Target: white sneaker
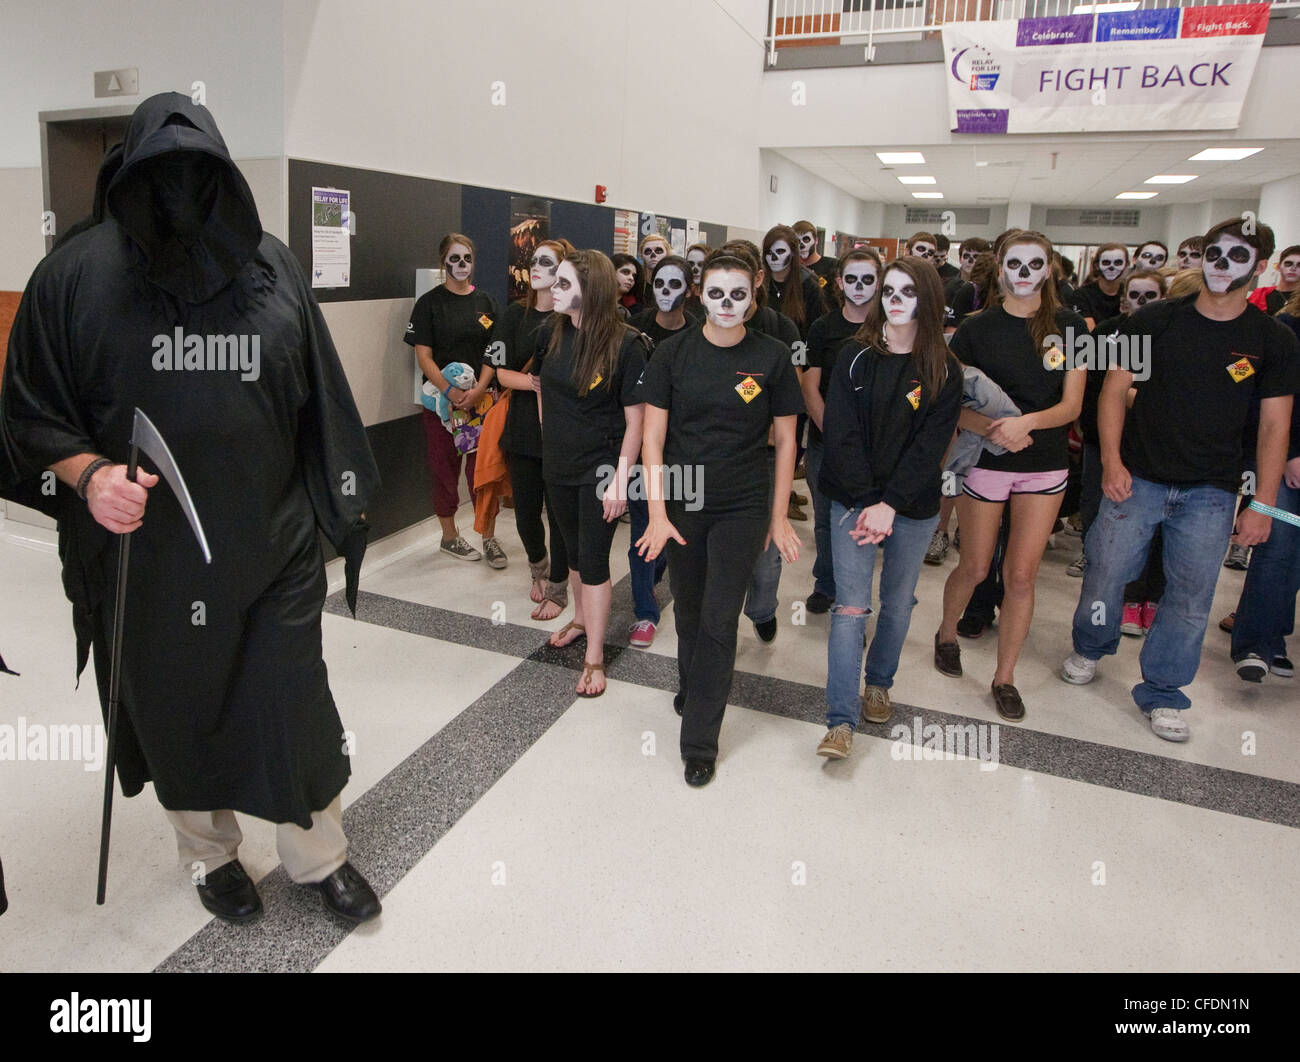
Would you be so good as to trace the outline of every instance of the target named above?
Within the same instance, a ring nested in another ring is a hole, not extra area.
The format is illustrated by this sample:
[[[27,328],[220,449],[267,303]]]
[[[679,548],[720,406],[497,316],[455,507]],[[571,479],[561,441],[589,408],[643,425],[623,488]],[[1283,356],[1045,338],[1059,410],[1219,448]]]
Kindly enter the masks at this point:
[[[1152,731],[1160,738],[1173,742],[1180,742],[1187,741],[1190,735],[1190,729],[1184,717],[1185,711],[1167,708],[1158,708],[1149,712],[1143,709],[1143,713],[1149,721]]]
[[[1061,677],[1066,681],[1073,684],[1082,685],[1091,682],[1095,676],[1098,661],[1088,659],[1073,651],[1061,666]]]

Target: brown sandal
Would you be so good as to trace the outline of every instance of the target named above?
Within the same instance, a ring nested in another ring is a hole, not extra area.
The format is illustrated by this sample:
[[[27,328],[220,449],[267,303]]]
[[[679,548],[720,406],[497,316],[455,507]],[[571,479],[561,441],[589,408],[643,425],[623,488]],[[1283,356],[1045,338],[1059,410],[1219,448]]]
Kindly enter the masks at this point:
[[[605,670],[603,661],[598,664],[592,664],[584,662],[583,674],[578,685],[586,685],[593,676],[596,671],[601,672],[603,679],[605,676]],[[581,690],[576,691],[578,696],[586,698],[594,698],[603,695],[607,686],[607,678],[606,680],[606,686],[596,693],[585,692]]]
[[[547,580],[541,601],[531,614],[532,619],[542,621],[548,621],[560,616],[568,604],[568,582],[554,583]],[[557,610],[549,616],[544,616],[540,614],[549,603],[558,606]]]
[[[575,621],[569,621],[564,627],[553,633],[548,641],[549,645],[554,648],[563,648],[574,643],[580,638],[585,638],[586,634],[585,626],[579,624]],[[572,630],[576,630],[580,633],[562,645],[556,643],[554,639],[558,637],[562,638]]]
[[[539,605],[546,600],[545,594],[548,581],[549,565],[549,560],[545,557],[537,563],[529,562],[530,577],[532,581],[529,594],[530,600]]]

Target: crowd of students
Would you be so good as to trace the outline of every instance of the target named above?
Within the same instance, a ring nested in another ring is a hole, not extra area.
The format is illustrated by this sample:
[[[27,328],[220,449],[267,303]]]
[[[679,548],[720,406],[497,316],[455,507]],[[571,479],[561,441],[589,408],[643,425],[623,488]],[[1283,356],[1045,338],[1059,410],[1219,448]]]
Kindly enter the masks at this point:
[[[1180,243],[1173,264],[1162,242],[1097,247],[1082,282],[1044,234],[1022,230],[962,240],[953,266],[946,236],[917,232],[891,262],[865,246],[836,259],[819,254],[813,224],[775,225],[758,246],[744,239],[675,255],[663,236],[646,236],[636,256],[575,249],[564,240],[544,240],[533,253],[528,296],[502,312],[473,285],[473,240],[450,233],[440,247],[446,282],[418,300],[407,333],[426,378],[461,412],[483,411],[495,388],[511,399],[500,435],[484,432],[505,454],[536,619],[556,619],[574,599],[574,616],[549,638],[556,648],[586,639],[578,696],[604,694],[603,648],[611,603],[609,553],[619,518],[630,520],[629,570],[636,617],[627,644],[650,647],[661,617],[655,589],[668,568],[677,629],[682,753],[689,785],[713,778],[742,610],[765,643],[776,637],[779,577],[803,546],[790,521],[807,518],[794,483],[803,476],[812,502],[815,558],[807,612],[829,615],[826,730],[818,755],[847,757],[858,722],[884,723],[923,563],[942,564],[953,546],[960,554],[943,587],[942,620],[933,637],[934,667],[947,677],[963,675],[959,637],[979,637],[997,621],[997,654],[989,692],[1003,720],[1026,718],[1014,671],[1032,625],[1038,567],[1054,534],[1081,533],[1084,550],[1067,570],[1083,580],[1062,679],[1086,684],[1125,634],[1144,636],[1134,702],[1159,738],[1187,740],[1187,687],[1196,675],[1220,563],[1250,564],[1240,602],[1227,619],[1236,671],[1246,682],[1293,675],[1287,653],[1300,571],[1300,467],[1300,245],[1280,252],[1278,285],[1250,290],[1275,251],[1270,227],[1236,218]],[[494,532],[495,502],[475,507],[482,555],[457,532],[455,514],[461,459],[439,417],[426,411],[429,463],[446,554],[507,566]],[[455,388],[442,372],[458,360],[474,369],[474,385]],[[878,549],[882,556],[875,629],[868,638]],[[467,454],[464,474],[474,492],[475,457]]]

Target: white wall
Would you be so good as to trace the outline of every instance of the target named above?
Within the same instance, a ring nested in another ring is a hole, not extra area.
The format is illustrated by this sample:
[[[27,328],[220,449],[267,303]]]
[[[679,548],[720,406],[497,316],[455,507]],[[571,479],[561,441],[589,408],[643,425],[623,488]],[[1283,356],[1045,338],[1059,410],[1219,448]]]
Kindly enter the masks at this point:
[[[847,193],[775,152],[760,151],[760,229],[765,232],[775,224],[789,225],[798,220],[808,220],[830,233],[841,231],[858,235],[880,235],[883,222],[884,204],[866,202]],[[770,179],[773,175],[777,177],[778,191],[770,192]]]

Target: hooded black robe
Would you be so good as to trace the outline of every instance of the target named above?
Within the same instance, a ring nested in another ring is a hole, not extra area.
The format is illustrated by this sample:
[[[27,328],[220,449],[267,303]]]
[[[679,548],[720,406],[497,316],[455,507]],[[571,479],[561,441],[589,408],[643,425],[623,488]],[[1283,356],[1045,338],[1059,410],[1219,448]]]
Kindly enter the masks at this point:
[[[57,515],[66,592],[73,604],[79,675],[92,642],[101,699],[106,709],[118,542],[62,484],[53,499],[32,491],[33,478],[59,460],[91,451],[125,463],[136,405],[155,422],[184,475],[211,546],[212,565],[207,564],[166,480],[151,490],[142,526],[133,536],[126,610],[117,767],[124,794],[133,796],[151,779],[162,806],[172,810],[232,810],[303,827],[340,792],[350,774],[345,744],[322,658],[320,617],[326,585],[317,529],[347,558],[351,595],[365,544],[364,509],[378,486],[377,471],[343,369],[300,266],[281,242],[262,232],[252,196],[206,109],[173,92],[142,101],[131,120],[120,165],[106,192],[109,217],[53,250],[34,271],[15,317],[0,404],[0,490]],[[256,372],[215,366],[242,343],[248,359],[258,349]]]

